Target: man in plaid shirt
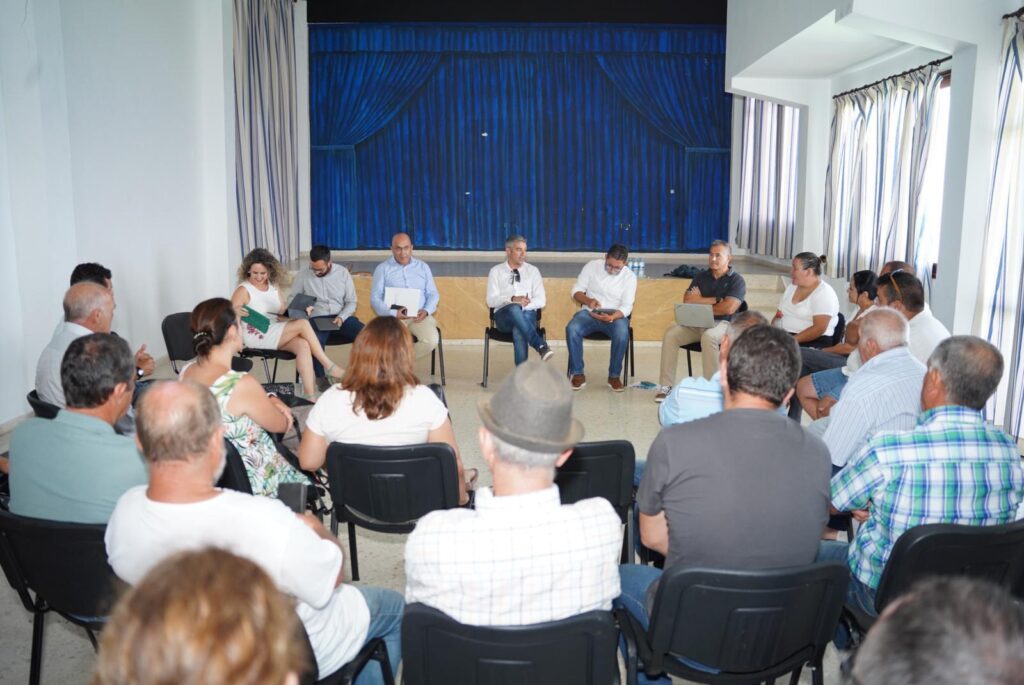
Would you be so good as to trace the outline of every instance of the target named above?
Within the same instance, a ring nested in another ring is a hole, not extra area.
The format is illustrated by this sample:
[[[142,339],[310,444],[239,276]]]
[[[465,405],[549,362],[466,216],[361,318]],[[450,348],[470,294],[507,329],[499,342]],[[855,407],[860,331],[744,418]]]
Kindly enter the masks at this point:
[[[992,344],[973,336],[954,336],[943,341],[930,356],[921,394],[922,413],[914,430],[876,434],[832,480],[832,505],[838,511],[852,511],[865,521],[852,543],[822,541],[818,560],[846,559],[851,572],[847,602],[874,616],[874,596],[891,550],[899,536],[914,526],[932,523],[953,523],[978,526],[1003,524],[1013,520],[1024,493],[1024,475],[1015,440],[1000,429],[984,422],[981,410],[998,385],[1003,369],[1002,355]]]

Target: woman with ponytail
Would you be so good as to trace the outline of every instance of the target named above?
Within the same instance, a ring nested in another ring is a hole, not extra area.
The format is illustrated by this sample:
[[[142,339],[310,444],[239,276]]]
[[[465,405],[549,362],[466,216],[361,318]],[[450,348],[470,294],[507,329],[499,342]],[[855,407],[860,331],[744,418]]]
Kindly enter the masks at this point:
[[[268,432],[283,433],[292,425],[292,415],[289,408],[275,396],[268,396],[257,380],[245,373],[231,370],[231,358],[244,347],[236,312],[230,301],[223,298],[213,298],[200,303],[192,312],[190,320],[197,360],[188,364],[180,373],[181,380],[194,382],[209,388],[219,403],[226,436],[241,455],[254,494],[275,497],[279,485],[284,482],[308,482],[306,476],[288,463],[281,455]]]

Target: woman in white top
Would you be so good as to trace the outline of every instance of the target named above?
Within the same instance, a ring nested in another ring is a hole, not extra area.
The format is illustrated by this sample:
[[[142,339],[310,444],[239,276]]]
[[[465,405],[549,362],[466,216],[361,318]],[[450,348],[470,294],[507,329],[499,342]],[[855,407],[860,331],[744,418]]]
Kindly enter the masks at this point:
[[[831,337],[838,319],[839,303],[835,292],[821,277],[824,258],[809,252],[802,252],[793,259],[791,269],[792,283],[786,288],[773,321],[773,325],[779,325],[794,336],[798,345],[819,348],[831,345]]]
[[[445,442],[455,451],[460,488],[460,504],[468,503],[467,475],[471,486],[476,477],[476,469],[469,469],[465,476],[447,408],[429,387],[420,385],[413,371],[415,357],[411,333],[394,317],[378,317],[365,326],[353,344],[348,368],[342,381],[322,395],[308,416],[299,451],[300,464],[303,469],[314,471],[324,465],[328,445],[333,442],[387,446],[411,445],[434,442]]]
[[[322,364],[328,375],[340,380],[341,373],[325,353],[308,320],[304,319],[281,319],[278,313],[284,311],[286,306],[282,295],[276,286],[283,274],[283,269],[277,259],[268,251],[262,248],[256,248],[246,255],[237,272],[240,284],[230,299],[240,316],[246,316],[246,308],[260,313],[272,320],[268,329],[265,333],[242,321],[242,333],[245,347],[257,349],[275,349],[289,351],[295,355],[298,374],[307,393],[314,394],[317,387],[312,362],[313,356]]]

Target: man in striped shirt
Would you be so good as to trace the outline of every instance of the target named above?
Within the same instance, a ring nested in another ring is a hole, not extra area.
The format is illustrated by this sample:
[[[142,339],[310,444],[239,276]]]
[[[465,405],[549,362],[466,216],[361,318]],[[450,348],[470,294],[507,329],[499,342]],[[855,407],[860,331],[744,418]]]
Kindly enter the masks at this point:
[[[874,435],[832,480],[832,505],[838,511],[868,510],[865,521],[852,544],[823,540],[818,555],[819,561],[845,559],[852,573],[846,601],[867,613],[874,615],[874,596],[894,543],[908,528],[929,523],[954,523],[977,526],[1002,524],[1012,520],[1024,494],[1024,478],[1015,440],[1001,430],[983,421],[982,408],[997,386],[1003,371],[1002,355],[992,344],[973,336],[955,336],[942,341],[930,356],[921,392],[922,413],[914,430]]]

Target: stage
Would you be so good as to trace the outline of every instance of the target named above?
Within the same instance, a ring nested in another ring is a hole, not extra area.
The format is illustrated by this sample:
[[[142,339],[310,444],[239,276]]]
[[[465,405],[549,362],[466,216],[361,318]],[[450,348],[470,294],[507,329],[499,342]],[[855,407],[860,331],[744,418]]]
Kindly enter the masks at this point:
[[[488,323],[488,309],[485,302],[487,275],[491,267],[502,259],[502,253],[462,253],[422,251],[414,256],[430,264],[440,295],[439,307],[435,315],[445,340],[481,340]],[[644,257],[647,277],[639,279],[632,320],[635,341],[660,341],[667,327],[674,323],[673,303],[680,301],[691,280],[662,276],[683,263],[706,267],[706,254],[645,255]],[[549,340],[564,340],[564,326],[579,308],[569,294],[584,263],[603,255],[544,253],[529,256],[528,261],[539,269],[544,279],[547,301],[541,321]],[[734,266],[744,277],[748,286],[748,302],[751,308],[773,314],[782,289],[780,276],[788,276],[788,268],[738,255],[734,260]],[[390,254],[382,251],[366,252],[336,251],[332,256],[334,262],[345,266],[352,273],[358,296],[357,316],[365,323],[374,317],[370,304],[370,291],[373,269]]]

